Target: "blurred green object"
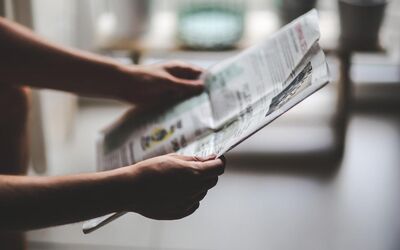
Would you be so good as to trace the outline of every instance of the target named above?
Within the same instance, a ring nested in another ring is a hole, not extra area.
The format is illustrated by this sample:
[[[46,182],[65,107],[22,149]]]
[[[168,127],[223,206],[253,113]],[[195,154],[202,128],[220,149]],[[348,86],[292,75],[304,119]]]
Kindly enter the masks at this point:
[[[217,50],[233,48],[242,36],[244,27],[244,1],[230,0],[224,1],[185,1],[180,7],[178,19],[178,38],[182,47],[201,50]]]

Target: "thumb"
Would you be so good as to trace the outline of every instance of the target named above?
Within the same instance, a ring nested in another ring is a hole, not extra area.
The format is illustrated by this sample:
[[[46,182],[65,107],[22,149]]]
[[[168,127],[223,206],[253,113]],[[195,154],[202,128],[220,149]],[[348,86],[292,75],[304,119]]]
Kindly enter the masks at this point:
[[[213,159],[199,162],[196,162],[196,164],[202,175],[206,178],[218,176],[223,174],[225,170],[225,162],[222,160],[218,158],[217,159]]]
[[[176,90],[179,91],[183,92],[183,94],[188,93],[193,94],[197,94],[201,93],[204,89],[204,83],[202,79],[191,80],[189,79],[184,79],[175,77],[171,77],[171,81],[173,82],[176,87]]]
[[[173,76],[179,78],[183,79],[194,80],[199,79],[201,75],[204,71],[203,69],[193,65],[184,63],[175,62],[175,63],[165,68],[168,73]]]

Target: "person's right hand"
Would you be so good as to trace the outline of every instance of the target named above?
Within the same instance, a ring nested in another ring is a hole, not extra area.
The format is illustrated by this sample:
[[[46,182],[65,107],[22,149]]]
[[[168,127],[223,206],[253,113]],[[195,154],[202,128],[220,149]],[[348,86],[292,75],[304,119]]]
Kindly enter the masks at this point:
[[[204,89],[204,85],[200,75],[205,71],[196,66],[184,62],[176,61],[171,61],[148,65],[139,65],[127,67],[123,66],[120,68],[122,73],[121,77],[116,78],[113,82],[104,88],[106,96],[110,94],[115,95],[110,97],[114,98],[141,106],[146,106],[161,107],[175,103],[191,96],[200,94]]]
[[[216,157],[202,158],[170,154],[149,159],[126,168],[129,174],[133,175],[135,180],[131,185],[131,190],[135,190],[131,206],[133,211],[149,218],[161,220],[170,220],[183,218],[193,213],[199,207],[199,203],[205,196],[208,190],[216,185],[218,180],[218,176],[223,174],[225,166],[224,160],[218,159],[213,159]]]

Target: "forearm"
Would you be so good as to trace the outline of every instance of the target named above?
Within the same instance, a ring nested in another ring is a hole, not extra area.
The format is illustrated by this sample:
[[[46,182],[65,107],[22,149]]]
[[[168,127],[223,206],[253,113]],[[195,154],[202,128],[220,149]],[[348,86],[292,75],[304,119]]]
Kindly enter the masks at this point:
[[[29,30],[19,25],[9,22],[4,19],[0,18],[0,83],[16,85],[28,85],[43,88],[49,88],[68,91],[88,95],[95,95],[105,93],[111,96],[109,85],[117,81],[122,81],[127,80],[120,78],[133,77],[132,71],[134,71],[134,67],[129,67],[129,74],[126,74],[128,67],[125,66],[105,57],[59,46],[44,40],[34,34]]]
[[[123,169],[116,170],[91,174],[86,174],[58,177],[33,177],[11,176],[0,176],[0,229],[13,230],[24,230],[64,224],[80,221],[91,218],[126,209],[127,205],[122,197],[123,189],[126,188],[126,184]],[[134,193],[132,189],[132,197]]]

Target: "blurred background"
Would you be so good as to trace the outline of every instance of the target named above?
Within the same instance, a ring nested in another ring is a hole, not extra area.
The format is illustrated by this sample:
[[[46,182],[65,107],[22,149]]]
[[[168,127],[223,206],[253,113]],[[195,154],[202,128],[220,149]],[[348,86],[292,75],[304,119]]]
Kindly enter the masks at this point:
[[[188,218],[171,222],[150,220],[134,214],[126,216],[89,235],[82,235],[80,223],[28,232],[29,249],[242,249],[332,249],[400,250],[400,100],[400,0],[366,0],[151,0],[0,0],[0,14],[31,28],[37,33],[55,42],[108,56],[127,64],[146,64],[173,59],[184,60],[205,68],[267,38],[285,24],[310,9],[317,8],[320,16],[321,44],[326,53],[333,80],[330,84],[294,108],[226,155],[228,163],[226,173],[215,188],[209,193],[196,213]],[[31,175],[59,175],[96,171],[95,144],[97,133],[131,107],[125,104],[107,100],[85,98],[50,90],[36,90],[33,97]]]

